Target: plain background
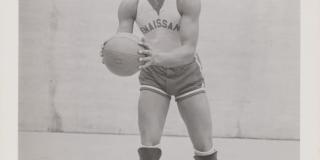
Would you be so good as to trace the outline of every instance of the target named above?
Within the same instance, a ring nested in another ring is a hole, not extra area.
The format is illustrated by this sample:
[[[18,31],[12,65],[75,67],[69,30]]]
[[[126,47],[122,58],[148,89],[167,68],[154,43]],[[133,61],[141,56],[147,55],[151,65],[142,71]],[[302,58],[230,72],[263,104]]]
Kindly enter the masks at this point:
[[[303,159],[314,160],[319,159],[319,143],[318,139],[319,131],[319,114],[318,110],[319,104],[319,86],[317,82],[320,82],[317,70],[319,66],[317,62],[319,50],[319,45],[315,42],[319,42],[319,36],[314,33],[319,33],[319,3],[317,0],[304,0],[302,4],[302,37],[302,54],[301,63],[302,67],[301,94],[301,115],[302,131],[301,129],[302,145],[302,153],[301,155]],[[1,137],[1,156],[5,159],[17,159],[17,142],[16,144],[17,136],[16,132],[17,124],[17,102],[18,98],[17,91],[17,75],[18,67],[17,69],[18,50],[17,52],[18,42],[17,30],[18,24],[17,17],[18,1],[7,0],[9,1],[0,1],[6,5],[1,5],[1,35],[0,40],[2,45],[0,45],[1,51],[1,83],[1,122]]]
[[[137,134],[137,101],[139,90],[137,75],[128,78],[118,77],[112,74],[101,64],[99,54],[100,46],[103,41],[114,34],[117,26],[117,7],[120,1],[94,1],[32,0],[20,2],[20,24],[19,91],[19,126],[21,131],[50,131],[131,134]],[[214,137],[240,137],[278,139],[299,139],[299,0],[275,1],[271,0],[255,1],[250,0],[242,1],[228,0],[230,1],[203,1],[200,25],[200,32],[198,50],[203,63],[206,82],[214,124]],[[186,130],[178,113],[176,106],[172,102],[165,129],[164,135],[186,135]]]

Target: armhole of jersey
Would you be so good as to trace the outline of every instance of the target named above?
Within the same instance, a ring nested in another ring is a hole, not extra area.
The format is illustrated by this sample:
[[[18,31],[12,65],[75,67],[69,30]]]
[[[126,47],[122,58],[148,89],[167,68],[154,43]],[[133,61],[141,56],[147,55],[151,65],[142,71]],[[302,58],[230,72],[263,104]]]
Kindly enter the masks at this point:
[[[179,5],[183,5],[183,2],[181,2],[182,0],[176,0],[176,6],[177,10],[181,17],[183,14],[181,8],[180,11],[178,7],[179,3],[181,4]],[[180,2],[179,2],[179,1],[180,1]]]

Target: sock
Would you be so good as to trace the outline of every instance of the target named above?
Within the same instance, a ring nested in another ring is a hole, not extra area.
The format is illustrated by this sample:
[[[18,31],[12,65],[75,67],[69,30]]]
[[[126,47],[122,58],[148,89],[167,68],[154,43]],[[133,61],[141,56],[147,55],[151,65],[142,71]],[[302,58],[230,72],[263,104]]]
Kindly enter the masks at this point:
[[[153,146],[149,146],[141,145],[142,146],[138,149],[139,157],[140,155],[140,160],[159,160],[161,156],[161,151],[159,143],[158,145]]]
[[[214,147],[213,145],[212,148],[210,150],[203,152],[204,151],[199,151],[195,149],[194,152],[196,156],[205,156],[210,155],[216,152],[215,148]]]
[[[209,151],[202,152],[197,150],[195,150],[195,157],[194,155],[195,160],[217,160],[217,152],[213,146]]]
[[[141,144],[140,148],[161,148],[161,145],[159,144],[151,146],[149,146]]]

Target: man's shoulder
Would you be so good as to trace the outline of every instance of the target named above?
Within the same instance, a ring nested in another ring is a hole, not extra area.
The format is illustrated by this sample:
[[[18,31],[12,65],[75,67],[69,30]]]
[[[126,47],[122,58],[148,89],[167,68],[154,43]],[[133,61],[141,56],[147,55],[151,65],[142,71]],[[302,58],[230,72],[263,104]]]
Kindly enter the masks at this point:
[[[201,0],[177,0],[177,4],[180,5],[190,5],[194,4],[201,3]]]
[[[201,0],[177,0],[177,5],[179,12],[186,13],[191,13],[195,12],[196,13],[200,12],[201,8]]]
[[[140,0],[121,0],[121,4],[127,5],[132,7],[136,7],[139,1]]]
[[[121,0],[121,2],[119,8],[119,15],[129,15],[133,17],[135,17],[137,9],[137,5],[139,0]]]

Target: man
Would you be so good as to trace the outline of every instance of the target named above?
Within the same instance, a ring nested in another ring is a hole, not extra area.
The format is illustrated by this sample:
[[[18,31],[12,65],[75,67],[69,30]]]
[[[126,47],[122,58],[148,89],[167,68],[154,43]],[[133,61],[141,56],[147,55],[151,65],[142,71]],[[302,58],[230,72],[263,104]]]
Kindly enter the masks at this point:
[[[139,78],[141,84],[138,111],[139,126],[141,138],[141,147],[138,149],[140,160],[159,160],[161,155],[160,141],[165,122],[171,96],[175,96],[176,101],[181,115],[186,125],[195,150],[195,154],[194,158],[197,160],[216,160],[217,153],[212,143],[212,128],[210,110],[204,87],[204,81],[200,69],[200,65],[196,51],[199,27],[199,17],[201,9],[201,4],[200,0],[123,0],[120,5],[118,11],[119,24],[118,28],[118,32],[127,32],[132,33],[135,21],[144,35],[144,37],[140,45],[145,48],[137,53],[145,56],[139,59],[142,63]]]

